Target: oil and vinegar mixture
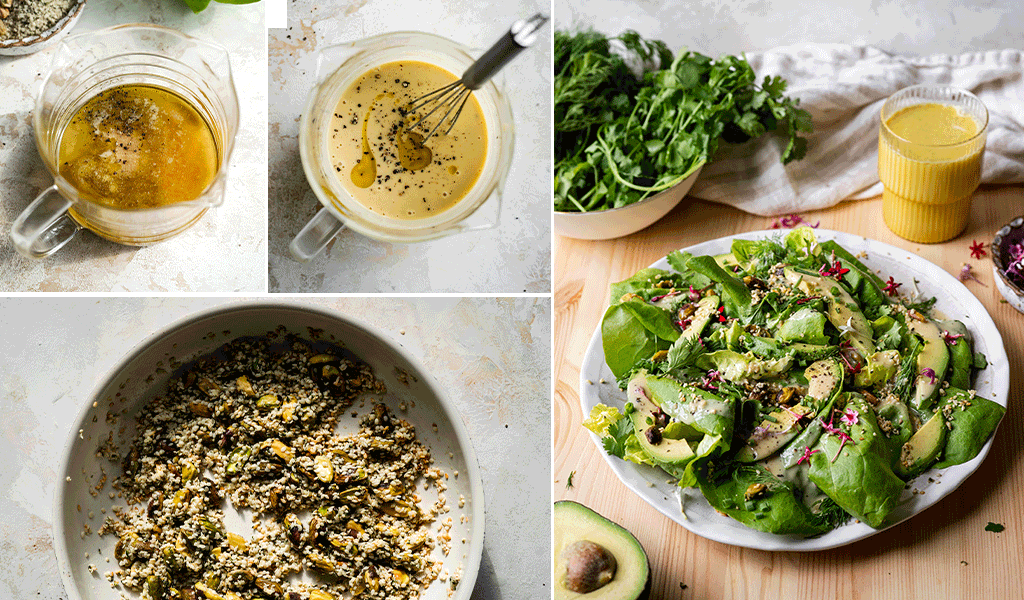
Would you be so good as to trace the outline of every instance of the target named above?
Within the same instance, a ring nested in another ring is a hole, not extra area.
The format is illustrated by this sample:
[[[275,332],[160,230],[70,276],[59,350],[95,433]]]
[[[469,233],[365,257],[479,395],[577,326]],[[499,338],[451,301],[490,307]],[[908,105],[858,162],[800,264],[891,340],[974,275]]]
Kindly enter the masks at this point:
[[[72,117],[61,135],[58,157],[60,174],[71,183],[80,194],[90,200],[119,209],[136,209],[149,208],[196,199],[208,187],[217,174],[220,154],[213,128],[190,103],[175,93],[150,85],[122,85],[105,90],[83,104]]]

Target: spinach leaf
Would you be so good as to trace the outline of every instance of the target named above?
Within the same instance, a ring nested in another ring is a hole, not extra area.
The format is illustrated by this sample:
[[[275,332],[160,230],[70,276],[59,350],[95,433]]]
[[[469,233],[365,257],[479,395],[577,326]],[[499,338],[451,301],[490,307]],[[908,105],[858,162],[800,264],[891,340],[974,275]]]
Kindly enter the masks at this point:
[[[733,462],[729,471],[713,474],[717,478],[713,481],[706,476],[697,478],[700,490],[712,507],[756,530],[777,534],[816,535],[832,529],[830,524],[819,518],[798,498],[796,486],[790,482],[777,479],[761,465],[741,465]],[[748,499],[747,493],[751,486],[765,486],[762,492]]]
[[[950,346],[950,372],[949,383],[952,388],[969,389],[971,386],[971,371],[973,364],[973,357],[970,345],[966,337],[960,337]]]
[[[691,258],[686,265],[693,270],[704,275],[718,284],[722,292],[723,303],[726,307],[728,313],[733,316],[740,317],[748,316],[752,310],[750,293],[742,281],[727,272],[710,256],[700,256]]]
[[[824,492],[846,511],[874,528],[880,527],[890,512],[896,507],[905,483],[896,476],[890,467],[891,458],[886,440],[879,428],[870,406],[858,395],[849,394],[846,408],[855,410],[859,413],[858,423],[850,427],[849,435],[853,441],[844,444],[840,453],[841,442],[838,435],[823,434],[814,448],[822,451],[810,456],[809,478]]]
[[[677,275],[665,270],[652,268],[644,268],[639,271],[629,278],[611,285],[610,296],[610,303],[615,304],[621,302],[626,294],[637,294],[647,299],[665,292],[656,286],[663,280],[676,281]]]
[[[679,338],[680,332],[675,328],[670,312],[639,299],[630,299],[618,305],[631,314],[645,328],[659,338],[672,342]]]
[[[941,468],[964,463],[974,458],[980,451],[997,426],[1005,412],[1005,408],[994,402],[978,396],[971,397],[970,393],[960,389],[949,387],[937,410],[942,411],[951,427],[947,437],[945,450],[941,460],[934,467]]]
[[[669,345],[649,330],[629,311],[621,303],[609,307],[604,315],[601,326],[602,334],[602,342],[606,363],[617,378],[629,372],[635,363],[650,358],[658,350]]]

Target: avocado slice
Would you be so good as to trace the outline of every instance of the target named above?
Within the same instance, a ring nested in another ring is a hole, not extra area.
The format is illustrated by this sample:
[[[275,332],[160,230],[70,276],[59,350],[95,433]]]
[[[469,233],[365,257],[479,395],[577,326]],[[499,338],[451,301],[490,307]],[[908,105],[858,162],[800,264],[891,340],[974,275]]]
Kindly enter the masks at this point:
[[[845,372],[839,361],[833,358],[829,358],[814,362],[805,369],[804,375],[808,383],[807,396],[816,399],[819,403],[829,399],[836,391],[841,389]]]
[[[923,472],[935,462],[945,445],[947,429],[942,412],[938,411],[904,444],[894,470],[896,474],[906,481]]]
[[[582,504],[563,500],[554,503],[553,518],[554,541],[553,552],[554,576],[554,600],[646,600],[650,595],[651,573],[647,556],[642,546],[630,532]],[[604,580],[608,580],[591,591],[580,593],[569,588],[586,589]],[[608,569],[607,554],[613,558],[615,569]],[[594,545],[602,549],[595,552]]]
[[[795,342],[788,345],[789,348],[795,351],[794,357],[798,363],[803,364],[823,359],[833,355],[838,352],[838,346],[811,344],[800,342]]]
[[[799,423],[805,416],[813,414],[813,409],[804,405],[798,404],[788,409],[778,409],[771,412],[761,423],[748,438],[746,444],[737,453],[734,459],[740,462],[753,462],[767,458],[782,448],[802,431],[804,427]]]
[[[651,400],[646,373],[640,370],[630,381],[627,387],[628,398],[634,408],[630,415],[636,437],[640,445],[647,454],[657,462],[667,466],[688,464],[695,454],[686,440],[687,436],[684,432],[684,439],[671,439],[661,436],[661,428],[655,426],[656,421],[655,414],[661,411],[659,406]],[[659,430],[655,438],[658,442],[653,443],[646,432],[653,427]]]
[[[912,313],[907,317],[907,326],[921,337],[925,343],[917,358],[917,369],[918,373],[911,401],[912,406],[921,410],[929,410],[936,398],[940,386],[944,378],[949,361],[949,353],[940,330],[935,323],[923,317],[919,318]],[[925,369],[931,369],[934,373],[934,377],[927,376],[922,373]]]
[[[690,324],[681,333],[680,337],[693,338],[698,337],[702,332],[709,321],[711,316],[716,312],[719,304],[719,297],[716,295],[709,295],[700,299],[696,305],[696,312],[692,315]]]
[[[723,269],[731,269],[732,267],[739,266],[739,262],[733,253],[726,253],[713,256],[715,260]]]
[[[681,437],[692,439],[701,439],[706,434],[714,436],[721,435],[723,439],[731,439],[735,408],[732,402],[709,391],[683,384],[670,377],[644,374],[646,387],[651,401],[676,421],[690,426],[693,429]],[[633,381],[642,373],[638,373],[631,382],[630,389]]]
[[[844,332],[842,337],[849,340],[851,344],[863,357],[868,357],[876,351],[872,338],[873,331],[870,323],[864,315],[855,299],[836,281],[826,279],[809,271],[787,267],[783,271],[787,282],[796,286],[807,295],[820,295],[825,299],[828,306],[828,319],[837,328]]]

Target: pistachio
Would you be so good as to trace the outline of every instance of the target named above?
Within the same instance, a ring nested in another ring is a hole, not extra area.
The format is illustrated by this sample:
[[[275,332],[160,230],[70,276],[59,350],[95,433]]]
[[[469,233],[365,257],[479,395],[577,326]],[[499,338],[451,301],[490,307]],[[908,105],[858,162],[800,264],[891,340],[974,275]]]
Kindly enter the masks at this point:
[[[194,414],[201,417],[211,417],[213,412],[211,407],[203,403],[199,402],[190,402],[188,406],[189,410]]]
[[[236,550],[245,551],[247,547],[247,543],[243,537],[237,534],[232,532],[227,532],[227,540],[229,545]]]
[[[405,585],[409,583],[410,579],[409,575],[403,571],[399,569],[394,569],[393,574],[396,581],[401,585]]]
[[[358,523],[350,519],[346,525],[346,528],[353,532],[360,533],[364,533],[364,528]]]
[[[327,592],[317,589],[313,589],[315,590],[311,590],[309,596],[310,600],[335,600],[335,597],[331,594]]]
[[[655,353],[651,358],[651,362],[659,362],[667,359],[668,355],[668,350],[660,350]]]
[[[188,503],[191,497],[191,492],[185,488],[180,490],[176,491],[172,499],[172,504],[176,506],[184,503]]]
[[[200,377],[197,383],[197,387],[209,396],[213,397],[217,396],[220,391],[220,387],[212,380],[206,377]]]
[[[338,358],[332,355],[328,354],[318,354],[313,356],[309,360],[309,364],[316,364],[332,362],[339,362]]]
[[[744,494],[744,498],[749,501],[763,496],[767,489],[764,483],[753,483],[749,485]]]
[[[258,399],[256,404],[258,408],[268,409],[276,407],[280,404],[279,400],[277,396],[273,394],[265,394]]]
[[[796,391],[796,388],[792,387],[786,387],[780,390],[776,396],[776,402],[781,405],[790,405],[794,403]]]
[[[365,487],[354,487],[342,491],[339,495],[340,500],[348,504],[356,504],[365,500],[367,496]]]
[[[418,509],[413,505],[401,500],[397,500],[386,504],[381,507],[381,510],[387,514],[394,517],[407,518],[418,514]]]
[[[159,600],[163,595],[163,581],[158,577],[154,575],[151,575],[146,578],[146,590],[149,596],[153,600]]]
[[[226,472],[229,474],[235,474],[242,468],[249,458],[251,454],[251,448],[247,446],[240,446],[236,448],[228,455],[227,460]]]
[[[690,303],[682,306],[679,310],[679,314],[681,318],[687,318],[691,317],[695,314],[697,309],[695,304]]]
[[[304,532],[301,522],[296,515],[290,513],[284,516],[284,523],[287,533],[287,537],[292,544],[297,546],[301,544]]]
[[[281,415],[283,421],[288,422],[292,421],[294,418],[296,409],[298,404],[293,398],[283,405]]]
[[[334,470],[331,462],[328,456],[324,455],[318,455],[314,460],[314,472],[319,480],[325,483],[332,481],[334,477]]]
[[[244,600],[240,595],[232,591],[225,591],[223,595],[224,595],[225,600]]]
[[[181,478],[183,482],[187,482],[194,478],[198,471],[196,466],[186,459],[182,459],[180,462]]]
[[[195,585],[196,590],[203,594],[207,600],[225,600],[223,596],[206,584],[202,582],[197,582]]]
[[[255,392],[252,386],[247,377],[243,375],[236,379],[236,385],[238,389],[248,396],[254,396]]]
[[[275,582],[262,578],[256,578],[255,583],[256,587],[264,594],[278,598],[283,595],[283,590],[281,586]]]
[[[223,535],[223,528],[209,519],[204,517],[200,521],[201,526],[210,531],[219,535]]]
[[[290,462],[294,457],[294,450],[279,440],[276,439],[271,442],[271,448],[274,454],[286,462]]]

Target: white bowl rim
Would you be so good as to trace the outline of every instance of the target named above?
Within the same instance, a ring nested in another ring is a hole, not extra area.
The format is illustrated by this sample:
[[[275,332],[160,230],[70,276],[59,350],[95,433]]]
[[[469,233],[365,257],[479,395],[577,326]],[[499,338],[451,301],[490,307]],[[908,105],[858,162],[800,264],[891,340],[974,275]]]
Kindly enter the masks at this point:
[[[609,214],[618,211],[624,211],[628,209],[640,206],[650,202],[682,185],[693,180],[694,184],[696,179],[700,174],[707,162],[698,167],[695,171],[678,183],[653,195],[643,199],[637,202],[620,207],[598,210],[582,212],[576,211],[552,211],[556,215],[574,215],[579,216],[601,214]],[[680,198],[680,202],[690,193],[688,192]]]
[[[92,400],[117,378],[130,362],[142,354],[151,346],[177,329],[199,321],[245,310],[285,310],[311,313],[342,322],[347,325],[362,330],[383,343],[418,370],[422,381],[439,400],[442,410],[450,417],[456,438],[464,456],[473,497],[472,518],[479,533],[470,538],[465,560],[462,565],[462,578],[458,587],[464,591],[455,596],[468,599],[474,588],[482,557],[485,533],[485,502],[480,467],[467,430],[458,409],[418,358],[378,328],[339,312],[322,307],[283,301],[251,301],[247,300],[220,305],[195,312],[165,325],[136,344],[116,363],[92,389],[77,413],[74,424],[68,433],[60,457],[57,473],[60,478],[66,478],[78,429],[85,421],[92,407]],[[54,489],[52,506],[53,522],[52,528],[53,544],[62,583],[69,600],[82,600],[68,566],[69,558],[64,536],[65,524],[63,506],[63,487],[58,479]]]

